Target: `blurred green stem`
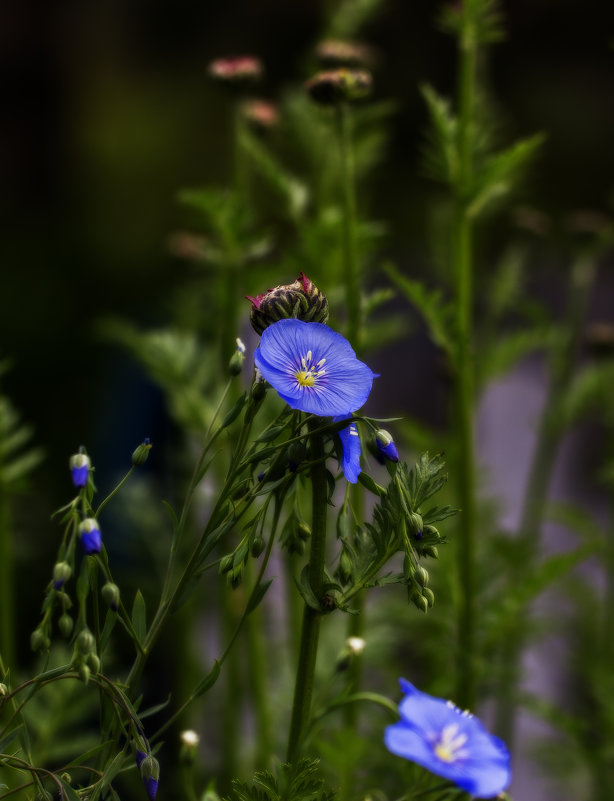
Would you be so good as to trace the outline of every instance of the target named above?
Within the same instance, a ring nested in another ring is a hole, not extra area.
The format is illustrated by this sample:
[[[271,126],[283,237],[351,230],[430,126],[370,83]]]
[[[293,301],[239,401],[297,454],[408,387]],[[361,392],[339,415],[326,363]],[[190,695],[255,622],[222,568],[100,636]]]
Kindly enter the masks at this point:
[[[548,491],[561,437],[565,430],[559,423],[559,400],[564,397],[571,382],[581,342],[584,321],[594,281],[595,271],[594,255],[582,254],[573,266],[569,290],[566,333],[559,337],[552,356],[550,380],[539,425],[517,536],[520,552],[512,580],[521,582],[524,565],[535,557],[540,545],[540,537]],[[498,700],[495,715],[495,731],[512,749],[515,730],[515,715],[517,700],[515,690],[525,638],[524,628],[520,624],[505,641],[501,652],[502,678],[497,693]]]
[[[355,185],[355,168],[352,142],[351,115],[349,106],[342,102],[336,106],[343,200],[343,225],[344,283],[346,290],[347,318],[347,338],[357,351],[361,349],[362,331],[362,316],[358,257]]]
[[[473,290],[473,221],[469,213],[473,176],[473,142],[477,47],[472,9],[469,3],[463,10],[463,18],[459,44],[458,126],[458,152],[459,168],[455,191],[452,249],[453,269],[456,285],[457,336],[456,381],[455,409],[458,438],[458,453],[457,472],[459,479],[459,504],[462,510],[459,520],[460,532],[458,551],[458,566],[460,597],[458,624],[458,683],[456,695],[461,707],[472,708],[475,700],[475,556],[476,505],[475,498],[475,467],[473,425],[474,403]]]
[[[299,753],[302,739],[309,721],[314,684],[320,625],[322,613],[319,609],[315,609],[305,602],[304,606],[300,649],[295,684],[291,723],[287,751],[287,762],[295,762]],[[327,508],[328,487],[324,459],[324,445],[322,435],[313,432],[319,424],[317,420],[312,419],[309,424],[312,435],[310,439],[313,464],[311,471],[312,495],[312,528],[309,563],[307,567],[308,583],[318,603],[322,601],[326,544]]]

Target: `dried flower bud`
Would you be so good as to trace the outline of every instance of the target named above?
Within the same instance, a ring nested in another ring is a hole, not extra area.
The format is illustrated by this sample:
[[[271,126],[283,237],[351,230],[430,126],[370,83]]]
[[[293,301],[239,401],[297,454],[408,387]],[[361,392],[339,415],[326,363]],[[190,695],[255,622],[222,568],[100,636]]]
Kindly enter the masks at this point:
[[[353,67],[353,68],[372,65],[375,59],[373,51],[369,46],[362,42],[342,40],[326,40],[319,43],[316,48],[316,54],[321,63],[325,68],[348,67]]]
[[[241,56],[231,58],[223,58],[215,60],[208,66],[208,74],[215,80],[229,87],[241,90],[250,86],[259,80],[263,72],[262,62],[254,56]]]
[[[282,319],[294,318],[307,322],[317,322],[326,323],[328,318],[328,302],[326,297],[302,271],[296,280],[290,284],[277,286],[255,297],[246,297],[252,304],[250,319],[256,333],[261,334],[269,325]]]
[[[120,591],[118,586],[111,582],[106,582],[101,589],[101,594],[103,599],[106,604],[112,611],[117,612],[120,601]]]
[[[306,89],[314,101],[322,105],[336,105],[342,102],[350,102],[359,100],[369,95],[372,89],[372,79],[370,73],[364,70],[351,70],[343,68],[318,73],[305,84]]]
[[[100,529],[97,522],[94,518],[87,518],[80,523],[79,530],[82,545],[84,552],[88,555],[99,553],[102,545]]]
[[[60,590],[63,586],[70,578],[72,574],[72,570],[69,564],[64,561],[54,564],[53,575],[53,585],[55,590]]]
[[[73,484],[75,488],[82,488],[86,486],[88,480],[89,472],[91,468],[91,462],[88,456],[81,450],[77,453],[70,457],[69,464],[69,468]]]
[[[276,126],[279,120],[279,115],[275,106],[271,103],[265,100],[257,99],[252,99],[244,103],[241,107],[241,111],[248,124],[258,133],[262,133]]]

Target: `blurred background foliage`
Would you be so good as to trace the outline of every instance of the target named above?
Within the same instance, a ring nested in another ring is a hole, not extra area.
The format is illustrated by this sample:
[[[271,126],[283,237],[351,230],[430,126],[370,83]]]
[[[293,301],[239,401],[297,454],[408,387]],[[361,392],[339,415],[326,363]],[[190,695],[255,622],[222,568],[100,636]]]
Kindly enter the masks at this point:
[[[25,621],[36,619],[42,596],[30,590],[47,582],[58,535],[48,515],[70,493],[67,459],[83,443],[94,457],[97,483],[103,496],[128,464],[131,449],[147,435],[156,446],[143,472],[152,471],[171,500],[185,465],[168,446],[181,442],[168,417],[161,392],[127,354],[101,334],[100,320],[123,320],[150,328],[151,363],[165,376],[203,390],[215,382],[216,353],[203,365],[186,330],[185,363],[177,364],[164,326],[182,309],[186,329],[204,332],[220,310],[202,293],[203,271],[179,253],[195,215],[179,197],[184,190],[228,185],[233,179],[232,113],[228,97],[206,74],[207,63],[218,57],[251,52],[264,62],[265,76],[258,93],[274,102],[294,91],[315,71],[314,44],[325,34],[344,34],[330,27],[331,3],[295,0],[203,2],[55,2],[39,7],[27,0],[4,10],[0,55],[10,87],[4,104],[0,156],[3,231],[0,279],[0,357],[10,357],[14,369],[2,375],[2,392],[19,411],[42,462],[12,503],[11,524],[17,535],[15,588]],[[486,285],[503,259],[503,242],[516,244],[507,252],[511,288],[517,259],[528,258],[528,295],[561,313],[573,228],[611,214],[614,185],[614,104],[610,101],[614,77],[614,5],[596,0],[507,0],[502,6],[507,37],[488,53],[481,76],[498,122],[494,137],[506,143],[542,132],[548,137],[517,196],[517,202],[480,231],[477,281]],[[372,114],[386,116],[389,140],[370,143],[377,163],[361,190],[364,217],[379,224],[363,232],[366,241],[377,241],[377,261],[430,284],[433,267],[433,215],[441,189],[424,174],[423,161],[427,109],[419,87],[427,82],[445,97],[455,94],[456,43],[434,25],[438,3],[386,0],[359,35],[376,50]],[[375,415],[409,414],[438,430],[448,421],[449,381],[419,318],[400,300],[396,309],[411,318],[406,337],[376,354],[370,362],[382,376],[375,385],[368,412]],[[164,515],[150,506],[147,489],[138,483],[113,515],[126,527],[164,534]],[[336,238],[310,239],[307,233],[298,250],[302,258],[321,261],[315,278],[325,290],[340,255],[334,251]],[[614,277],[603,262],[590,301],[589,320],[612,321]],[[299,210],[307,152],[274,131],[276,150],[297,182],[291,186]],[[156,536],[142,552],[140,570],[155,585]],[[251,278],[249,264],[236,298],[264,290],[261,269]],[[297,99],[287,103],[289,129],[300,136],[303,107]],[[181,391],[171,411],[189,427],[190,401]],[[576,471],[580,487],[595,500],[595,485],[581,476],[587,452],[580,450]],[[133,330],[115,322],[115,337],[130,347]],[[414,626],[444,628],[450,623],[434,615]],[[29,660],[29,625],[20,640],[22,664]],[[274,257],[268,267],[272,283],[296,277],[276,273]],[[290,237],[291,220],[275,220],[278,230]],[[136,556],[126,551],[123,566],[128,577]],[[578,623],[577,642],[592,635]],[[422,431],[415,448],[432,444]],[[503,477],[508,453],[497,454]],[[358,15],[370,2],[362,0],[352,5]],[[438,653],[443,674],[447,657]],[[368,128],[368,106],[361,121]]]

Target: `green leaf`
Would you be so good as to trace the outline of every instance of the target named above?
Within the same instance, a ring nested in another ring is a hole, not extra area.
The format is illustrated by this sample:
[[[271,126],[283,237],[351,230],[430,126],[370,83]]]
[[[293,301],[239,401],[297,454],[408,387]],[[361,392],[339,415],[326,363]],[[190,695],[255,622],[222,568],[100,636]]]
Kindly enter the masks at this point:
[[[142,645],[145,639],[147,633],[146,612],[146,606],[144,598],[140,590],[137,590],[134,601],[132,611],[131,618],[134,629],[139,641]]]
[[[122,769],[127,758],[123,751],[118,753],[106,768],[101,779],[101,784],[102,788],[108,786]]]
[[[385,488],[375,482],[375,480],[369,475],[363,471],[361,471],[358,476],[359,483],[372,493],[380,497],[384,495],[386,491]]]
[[[449,100],[439,96],[431,86],[426,84],[421,87],[421,91],[427,105],[430,119],[430,129],[427,133],[424,154],[424,163],[426,172],[434,179],[452,186],[458,178],[459,170],[459,159],[457,142],[458,134],[458,120],[451,111]]]
[[[303,599],[308,606],[316,611],[321,611],[321,605],[314,593],[309,582],[309,573],[308,564],[303,567],[298,583],[297,581],[297,587]]]
[[[222,421],[221,428],[226,428],[238,417],[242,410],[246,402],[247,398],[247,393],[243,393],[237,400],[233,406],[226,414]]]
[[[246,608],[245,612],[246,616],[254,611],[262,601],[273,581],[273,578],[260,583],[251,595]]]
[[[212,669],[211,670],[196,687],[192,694],[193,699],[199,697],[206,693],[216,682],[219,677],[221,669],[221,663],[217,660],[216,660]]]
[[[18,737],[19,737],[23,728],[23,724],[19,724],[16,728],[13,729],[6,735],[0,740],[0,753],[5,753],[10,743],[14,741]]]

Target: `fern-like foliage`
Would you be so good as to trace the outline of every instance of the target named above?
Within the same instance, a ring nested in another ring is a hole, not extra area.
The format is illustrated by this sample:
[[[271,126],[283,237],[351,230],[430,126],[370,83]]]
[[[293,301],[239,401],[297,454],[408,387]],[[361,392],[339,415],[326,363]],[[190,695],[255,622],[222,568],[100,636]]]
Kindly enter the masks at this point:
[[[233,781],[233,790],[231,798],[224,801],[333,801],[335,794],[333,790],[327,788],[319,772],[319,760],[303,758],[295,765],[287,763],[280,765],[275,774],[270,771],[259,771],[254,774],[253,783],[242,782],[237,780]]]

